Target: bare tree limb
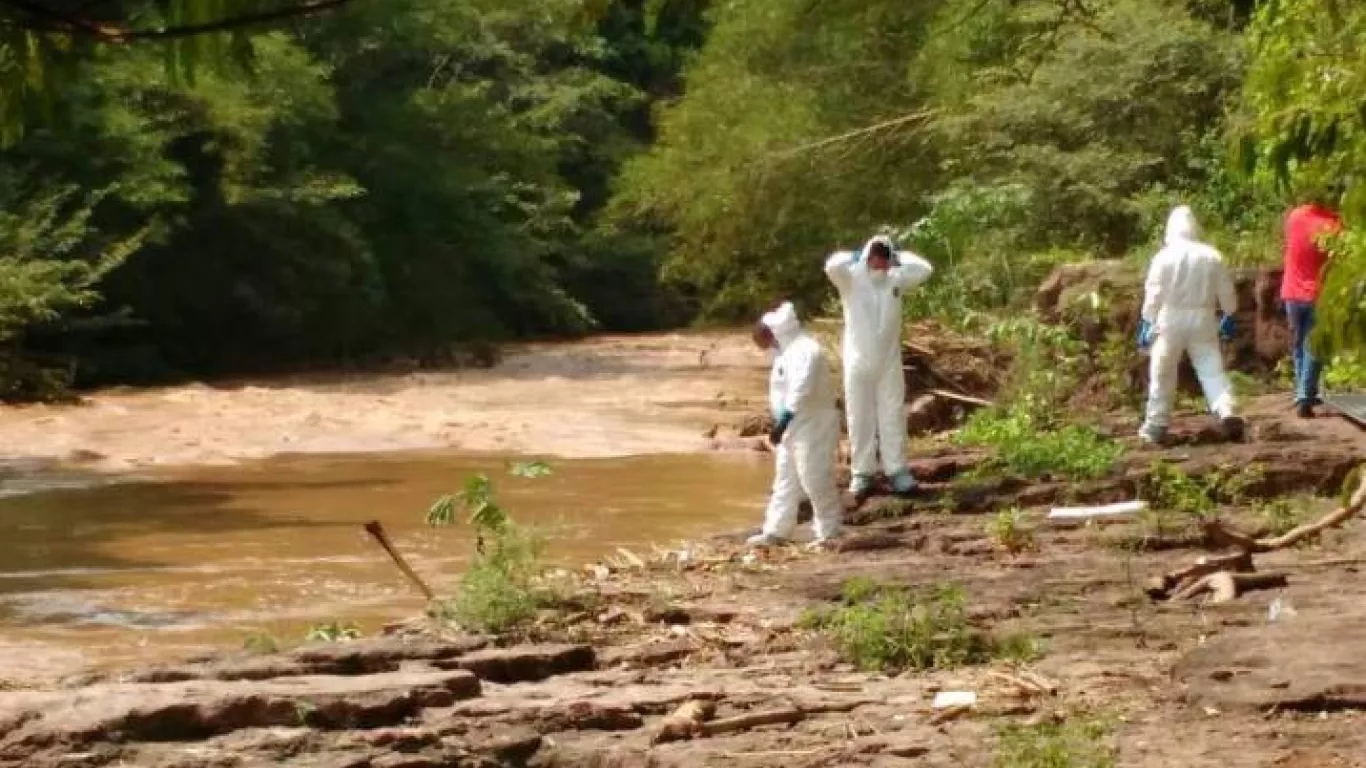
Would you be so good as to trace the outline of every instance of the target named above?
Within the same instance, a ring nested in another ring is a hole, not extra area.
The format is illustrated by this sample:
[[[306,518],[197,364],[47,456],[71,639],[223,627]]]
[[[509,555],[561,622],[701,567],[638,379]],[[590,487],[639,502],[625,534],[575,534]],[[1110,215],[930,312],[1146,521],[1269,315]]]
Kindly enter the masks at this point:
[[[823,148],[850,140],[874,134],[915,122],[927,120],[936,114],[936,110],[923,110],[882,121],[857,129],[773,153],[770,157],[777,158],[788,158],[807,152]]]
[[[1358,487],[1351,495],[1346,505],[1337,509],[1315,522],[1299,526],[1281,536],[1263,539],[1259,539],[1228,529],[1217,519],[1205,524],[1204,529],[1211,543],[1217,546],[1228,546],[1254,553],[1260,553],[1288,548],[1302,541],[1316,537],[1328,529],[1336,527],[1360,513],[1366,505],[1366,472],[1362,472]]]

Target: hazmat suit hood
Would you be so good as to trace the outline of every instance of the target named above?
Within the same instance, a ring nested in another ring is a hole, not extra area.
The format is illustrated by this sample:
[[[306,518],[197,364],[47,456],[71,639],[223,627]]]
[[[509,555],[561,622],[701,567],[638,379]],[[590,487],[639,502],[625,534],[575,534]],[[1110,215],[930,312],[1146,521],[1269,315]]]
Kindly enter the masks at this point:
[[[875,270],[868,266],[868,260],[874,244],[884,244],[894,260],[897,254],[891,238],[885,235],[878,235],[869,239],[864,245],[859,255],[859,260],[866,270],[869,277],[875,284],[880,285],[886,282],[888,278],[888,272],[884,270]]]
[[[891,238],[886,235],[877,235],[870,238],[864,245],[859,255],[861,262],[866,263],[874,244],[884,244],[891,255],[895,258],[898,253]]]
[[[785,302],[776,309],[767,313],[762,317],[761,321],[773,334],[781,349],[785,348],[801,333],[801,326],[795,308],[791,302]]]
[[[1164,241],[1164,245],[1173,245],[1178,243],[1195,241],[1198,235],[1198,227],[1193,213],[1189,206],[1181,205],[1172,210],[1168,219]]]

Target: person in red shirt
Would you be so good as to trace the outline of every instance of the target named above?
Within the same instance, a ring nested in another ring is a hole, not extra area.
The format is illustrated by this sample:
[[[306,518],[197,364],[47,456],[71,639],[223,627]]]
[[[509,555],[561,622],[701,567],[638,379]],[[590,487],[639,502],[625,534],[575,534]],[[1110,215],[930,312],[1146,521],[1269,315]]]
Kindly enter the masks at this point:
[[[1315,304],[1321,291],[1324,273],[1329,260],[1329,253],[1322,243],[1322,237],[1340,232],[1342,223],[1338,214],[1320,202],[1314,201],[1296,207],[1287,214],[1284,224],[1284,268],[1281,293],[1292,335],[1292,356],[1294,368],[1296,409],[1300,417],[1307,418],[1314,416],[1314,407],[1319,404],[1318,391],[1323,362],[1314,357],[1308,347],[1308,339],[1314,324]]]

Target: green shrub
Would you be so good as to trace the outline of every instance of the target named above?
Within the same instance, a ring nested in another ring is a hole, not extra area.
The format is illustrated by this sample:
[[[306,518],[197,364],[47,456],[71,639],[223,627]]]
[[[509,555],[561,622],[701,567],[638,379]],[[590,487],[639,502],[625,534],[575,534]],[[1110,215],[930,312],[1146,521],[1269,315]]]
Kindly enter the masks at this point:
[[[452,525],[458,508],[463,508],[476,536],[476,549],[472,562],[462,577],[455,596],[434,606],[434,613],[439,619],[456,623],[468,629],[493,633],[509,631],[533,619],[539,610],[551,601],[545,591],[537,586],[536,579],[543,569],[544,538],[536,532],[516,525],[509,514],[497,501],[492,482],[484,473],[468,478],[462,491],[438,499],[426,513],[429,526]],[[538,478],[551,474],[550,466],[539,462],[510,464],[509,475],[526,478]]]
[[[1012,407],[1008,409],[986,408],[973,414],[955,439],[961,444],[986,447],[994,449],[993,457],[978,472],[1005,471],[1027,478],[1054,476],[1079,480],[1094,479],[1108,475],[1123,453],[1123,446],[1088,426],[1070,425],[1054,427],[1042,423],[1025,408]]]
[[[965,592],[957,585],[942,585],[930,590],[915,592],[899,587],[881,585],[862,577],[845,583],[842,604],[824,611],[808,612],[801,622],[801,626],[818,631],[830,640],[843,658],[861,669],[883,671],[945,669],[986,662],[995,657],[1032,658],[1038,655],[1039,645],[1024,636],[1012,636],[1000,642],[967,623]]]
[[[536,587],[535,578],[543,569],[542,560],[543,540],[533,532],[509,524],[490,539],[485,553],[478,553],[470,566],[462,576],[455,596],[439,608],[442,617],[469,629],[493,633],[507,632],[533,619],[539,610],[551,602],[548,595]]]

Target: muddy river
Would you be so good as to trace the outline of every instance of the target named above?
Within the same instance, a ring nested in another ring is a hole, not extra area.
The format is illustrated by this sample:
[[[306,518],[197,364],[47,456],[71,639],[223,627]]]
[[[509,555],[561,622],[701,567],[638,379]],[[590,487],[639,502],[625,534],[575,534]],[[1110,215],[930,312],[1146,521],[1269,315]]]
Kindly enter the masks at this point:
[[[484,471],[495,481],[499,501],[520,521],[546,532],[549,558],[570,568],[623,547],[639,550],[755,523],[760,516],[769,472],[764,462],[733,455],[685,455],[556,461],[550,476],[531,479],[511,477],[500,459],[426,453],[418,455],[295,457],[164,475],[161,480],[31,494],[0,500],[0,516],[9,532],[0,541],[0,631],[7,642],[68,658],[74,652],[98,662],[120,662],[169,651],[185,652],[215,645],[240,645],[252,635],[269,635],[283,642],[299,641],[314,624],[345,620],[369,631],[419,612],[423,602],[360,525],[379,519],[416,570],[439,591],[456,580],[472,544],[465,526],[427,528],[423,514],[433,498],[457,489],[468,474]]]
[[[491,371],[366,379],[317,385],[190,387],[95,395],[82,406],[6,409],[0,416],[0,445],[8,446],[0,483],[0,651],[27,664],[6,666],[6,677],[50,677],[93,663],[101,666],[234,645],[258,635],[296,643],[316,624],[342,620],[369,631],[419,612],[423,602],[360,526],[379,519],[412,564],[439,591],[456,580],[472,544],[463,526],[431,530],[423,518],[435,497],[456,491],[471,473],[485,472],[494,480],[500,501],[518,520],[548,533],[548,558],[572,568],[622,547],[641,549],[756,523],[760,516],[771,468],[763,454],[708,452],[701,433],[762,401],[765,360],[733,336],[673,335],[526,349]],[[548,478],[517,478],[506,473],[510,458],[542,457],[554,470]]]

